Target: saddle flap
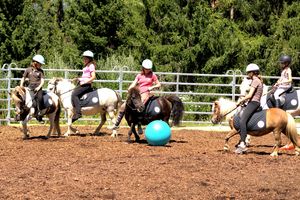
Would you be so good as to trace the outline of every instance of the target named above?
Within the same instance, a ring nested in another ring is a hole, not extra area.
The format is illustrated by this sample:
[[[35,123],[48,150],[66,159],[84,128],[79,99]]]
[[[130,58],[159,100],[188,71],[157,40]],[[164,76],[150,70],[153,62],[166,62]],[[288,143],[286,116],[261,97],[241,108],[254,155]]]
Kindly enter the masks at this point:
[[[266,111],[268,110],[262,110],[254,113],[250,118],[247,124],[247,130],[251,131],[255,131],[262,130],[266,128]],[[240,122],[242,113],[236,113],[233,118],[234,122],[234,128],[239,131],[240,129]],[[243,112],[242,110],[241,112]]]
[[[99,98],[97,90],[93,90],[83,95],[80,99],[80,106],[83,107],[88,107],[93,106],[97,104],[99,104]]]

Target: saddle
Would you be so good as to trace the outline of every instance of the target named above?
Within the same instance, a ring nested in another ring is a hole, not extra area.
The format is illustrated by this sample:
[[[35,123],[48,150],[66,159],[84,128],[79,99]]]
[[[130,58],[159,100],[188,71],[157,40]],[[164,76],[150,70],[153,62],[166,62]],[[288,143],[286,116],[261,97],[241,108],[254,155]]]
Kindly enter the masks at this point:
[[[299,101],[298,103],[297,91],[292,87],[290,87],[284,92],[280,95],[280,98],[278,102],[276,102],[276,100],[274,96],[274,93],[268,94],[266,98],[267,98],[267,106],[270,108],[276,107],[276,105],[280,106],[278,107],[284,110],[292,110],[297,108]]]
[[[53,102],[49,95],[47,91],[43,90],[43,97],[44,109],[50,107],[53,103]],[[26,89],[26,94],[27,92],[26,96],[27,95],[29,94],[32,102],[32,107],[37,108],[37,104],[36,93],[34,91]]]
[[[154,117],[161,114],[161,105],[159,103],[158,98],[160,97],[156,96],[151,96],[147,101],[145,104],[145,108],[143,112],[140,114],[139,119],[145,123],[142,124],[147,124],[151,122],[153,117]]]
[[[266,111],[268,110],[258,110],[260,111],[256,111],[250,118],[247,124],[247,130],[251,131],[255,131],[264,130],[266,127]],[[233,123],[234,127],[238,132],[240,129],[240,122],[243,111],[243,108],[241,111],[236,113],[233,117]]]
[[[95,89],[91,88],[91,89],[86,92],[88,93],[86,93],[80,97],[80,107],[92,107],[98,104],[99,104],[99,98],[98,94],[97,89]]]

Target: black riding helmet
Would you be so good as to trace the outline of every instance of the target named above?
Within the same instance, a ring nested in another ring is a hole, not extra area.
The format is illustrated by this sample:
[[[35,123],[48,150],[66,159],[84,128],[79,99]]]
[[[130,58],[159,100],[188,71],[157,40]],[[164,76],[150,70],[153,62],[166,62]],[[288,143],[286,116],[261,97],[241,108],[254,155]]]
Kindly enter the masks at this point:
[[[290,64],[292,60],[290,56],[288,55],[284,55],[280,57],[279,61],[281,64],[285,63]]]

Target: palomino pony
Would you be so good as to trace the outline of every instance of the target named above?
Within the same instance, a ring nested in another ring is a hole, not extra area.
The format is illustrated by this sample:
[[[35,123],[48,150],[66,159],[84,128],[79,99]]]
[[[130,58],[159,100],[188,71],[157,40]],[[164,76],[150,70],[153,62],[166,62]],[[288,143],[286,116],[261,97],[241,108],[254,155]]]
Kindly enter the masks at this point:
[[[108,88],[101,88],[103,89],[98,89],[90,92],[84,95],[81,99],[81,110],[83,115],[94,115],[100,113],[101,121],[100,123],[94,132],[95,135],[99,135],[100,130],[106,121],[106,112],[114,124],[115,122],[115,115],[118,109],[122,102],[122,100],[119,95],[115,91]],[[68,131],[63,135],[68,136],[73,133],[80,133],[77,129],[72,127],[72,116],[74,115],[74,111],[73,106],[71,100],[72,91],[74,90],[75,86],[71,81],[67,79],[58,78],[54,78],[48,82],[48,90],[50,90],[57,94],[64,108],[67,112],[67,118]],[[117,137],[117,131],[113,129],[112,137]]]
[[[19,86],[15,87],[10,94],[13,101],[14,101],[16,108],[16,118],[15,116],[16,121],[22,121],[23,131],[23,139],[28,139],[29,137],[27,124],[30,119],[31,119],[35,112],[35,109],[33,105],[35,100],[33,100],[31,93],[31,91],[27,88]],[[59,123],[59,117],[61,109],[60,106],[58,96],[53,93],[49,92],[44,95],[44,104],[46,108],[41,111],[44,113],[48,116],[50,123],[49,132],[48,130],[47,138],[49,138],[52,131],[60,136],[61,133]]]
[[[278,151],[281,144],[281,132],[285,134],[292,142],[296,148],[296,155],[299,155],[300,151],[298,140],[298,136],[295,121],[293,117],[288,113],[280,109],[276,108],[272,108],[267,110],[263,110],[254,114],[249,121],[247,125],[248,134],[252,136],[262,136],[272,132],[274,133],[276,144],[275,142],[275,147],[271,155],[272,156],[278,156]],[[213,112],[211,120],[213,124],[220,123],[225,116],[229,122],[231,130],[225,138],[225,143],[224,150],[228,150],[229,148],[228,142],[230,138],[239,133],[237,129],[239,124],[239,119],[237,115],[233,115],[236,113],[236,106],[235,102],[222,98],[221,98],[213,103]]]
[[[145,105],[142,103],[140,91],[137,87],[132,87],[128,92],[126,103],[125,113],[125,117],[127,122],[130,127],[128,134],[128,140],[130,143],[130,137],[134,132],[135,140],[138,142],[140,138],[136,131],[136,125],[140,124],[145,125],[149,124],[151,121],[158,120],[162,120],[168,123],[171,116],[172,122],[171,126],[174,125],[179,125],[183,115],[184,109],[183,103],[178,97],[174,95],[170,95],[158,97],[151,97]]]

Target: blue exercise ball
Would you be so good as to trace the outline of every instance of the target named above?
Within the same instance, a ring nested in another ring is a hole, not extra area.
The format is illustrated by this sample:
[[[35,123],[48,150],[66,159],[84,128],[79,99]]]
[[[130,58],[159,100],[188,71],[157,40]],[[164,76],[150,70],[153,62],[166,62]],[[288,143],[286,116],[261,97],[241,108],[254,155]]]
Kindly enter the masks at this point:
[[[161,120],[157,120],[153,121],[146,126],[145,132],[145,136],[148,143],[149,144],[155,146],[162,146],[166,145],[169,141],[171,137],[171,130],[168,124],[165,122]]]

